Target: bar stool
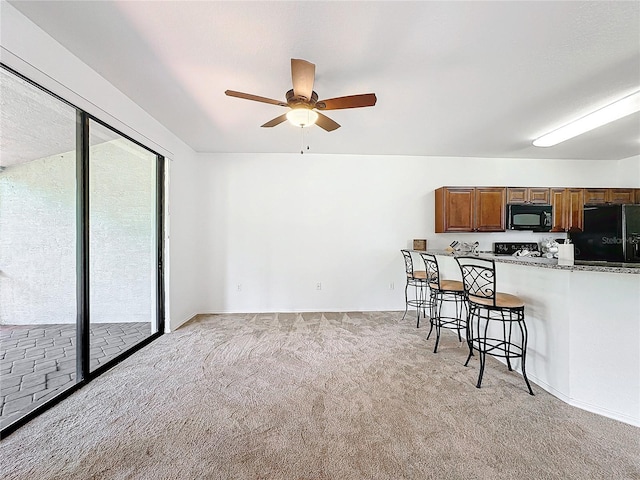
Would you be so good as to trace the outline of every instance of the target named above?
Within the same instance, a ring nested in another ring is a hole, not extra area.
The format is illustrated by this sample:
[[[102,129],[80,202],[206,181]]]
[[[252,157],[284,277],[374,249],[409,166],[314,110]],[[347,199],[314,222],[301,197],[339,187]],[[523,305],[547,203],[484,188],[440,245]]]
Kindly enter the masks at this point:
[[[426,279],[426,272],[424,271],[414,270],[412,257],[410,251],[403,249],[401,251],[404,258],[406,275],[407,279],[405,287],[405,311],[402,319],[403,321],[410,306],[416,308],[417,312],[417,328],[419,328],[420,320],[420,313],[425,311],[428,306],[428,300],[427,291],[428,287]],[[408,287],[414,287],[414,299],[408,299]]]
[[[525,364],[528,333],[524,319],[524,303],[519,297],[510,294],[497,292],[496,283],[495,264],[494,260],[467,256],[455,257],[462,274],[464,289],[468,304],[467,339],[470,346],[470,352],[464,366],[467,366],[475,350],[479,352],[480,366],[477,388],[481,387],[485,364],[485,357],[487,353],[497,357],[505,358],[509,370],[513,371],[511,364],[511,358],[521,358],[521,367],[523,376],[530,394],[534,395],[526,373]]]
[[[460,342],[462,342],[461,329],[466,328],[466,300],[463,283],[456,280],[447,280],[441,279],[437,260],[434,254],[423,253],[419,253],[425,265],[427,279],[431,296],[430,309],[430,318],[431,326],[427,338],[428,340],[434,327],[436,331],[436,340],[434,350],[436,354],[439,343],[441,334],[441,328],[446,328],[456,330]],[[455,306],[455,315],[443,315],[443,305],[447,302],[452,302]]]

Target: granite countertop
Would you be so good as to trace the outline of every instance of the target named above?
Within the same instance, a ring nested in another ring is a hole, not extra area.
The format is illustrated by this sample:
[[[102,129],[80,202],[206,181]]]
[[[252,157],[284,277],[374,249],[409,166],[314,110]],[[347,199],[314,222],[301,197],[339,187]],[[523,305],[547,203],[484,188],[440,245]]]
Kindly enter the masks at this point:
[[[582,271],[636,274],[640,274],[640,263],[620,263],[595,261],[591,262],[585,261],[575,261],[575,265],[558,265],[558,260],[554,258],[538,257],[522,257],[506,255],[496,255],[490,252],[485,252],[481,251],[477,256],[481,258],[493,259],[497,263],[507,263],[563,270]],[[453,257],[458,256],[475,256],[470,253],[452,252],[444,250],[428,250],[425,252],[435,255],[444,255]],[[420,251],[413,250],[418,254]]]

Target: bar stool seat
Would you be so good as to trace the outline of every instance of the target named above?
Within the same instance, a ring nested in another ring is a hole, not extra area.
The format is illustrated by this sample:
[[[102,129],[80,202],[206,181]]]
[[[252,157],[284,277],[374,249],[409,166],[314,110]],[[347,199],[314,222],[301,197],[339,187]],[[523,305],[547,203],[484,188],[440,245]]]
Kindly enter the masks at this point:
[[[413,271],[413,278],[415,279],[422,280],[426,280],[427,278],[427,276],[426,271],[417,270],[419,271]]]
[[[470,350],[465,366],[469,363],[474,350],[479,352],[480,368],[476,387],[480,389],[486,362],[486,354],[505,359],[509,370],[513,371],[511,360],[520,357],[522,374],[530,395],[534,394],[526,374],[526,355],[528,335],[524,314],[525,303],[518,296],[497,291],[496,286],[495,261],[491,259],[463,256],[456,258],[462,274],[465,295],[468,303],[467,338]]]
[[[459,291],[463,292],[463,284],[461,281],[453,280],[440,280],[441,290]]]
[[[499,308],[524,308],[524,302],[518,297],[514,295],[505,293],[497,292],[495,300],[495,306]],[[473,299],[474,303],[486,306],[494,306],[494,301],[489,298],[477,297]]]
[[[426,339],[429,339],[434,327],[436,331],[436,340],[433,353],[437,353],[442,327],[457,331],[459,341],[462,342],[461,330],[466,328],[466,319],[467,315],[463,313],[466,306],[466,298],[462,281],[443,279],[441,278],[438,264],[436,256],[428,253],[419,253],[424,263],[427,274],[430,293],[430,320],[431,326]],[[443,306],[447,303],[453,303],[455,310],[453,315],[443,312]]]

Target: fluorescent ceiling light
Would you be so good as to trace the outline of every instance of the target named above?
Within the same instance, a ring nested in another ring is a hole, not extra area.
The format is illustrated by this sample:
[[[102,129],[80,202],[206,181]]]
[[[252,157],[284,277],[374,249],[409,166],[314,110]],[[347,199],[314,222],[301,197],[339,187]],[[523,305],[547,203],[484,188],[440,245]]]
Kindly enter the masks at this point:
[[[290,110],[286,115],[287,119],[294,125],[300,127],[306,127],[315,124],[318,118],[318,113],[308,108],[304,107],[300,107]]]
[[[576,120],[547,134],[544,135],[533,141],[533,145],[539,147],[550,147],[586,132],[634,113],[640,111],[640,90],[632,94]]]

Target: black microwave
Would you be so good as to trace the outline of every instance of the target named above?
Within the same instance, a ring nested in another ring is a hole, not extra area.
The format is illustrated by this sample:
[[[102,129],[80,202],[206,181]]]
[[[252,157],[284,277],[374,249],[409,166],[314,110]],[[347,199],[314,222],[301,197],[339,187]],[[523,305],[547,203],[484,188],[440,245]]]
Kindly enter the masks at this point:
[[[507,223],[510,230],[526,230],[538,232],[547,232],[551,230],[552,224],[552,205],[528,204],[509,204],[507,209],[508,215]]]

